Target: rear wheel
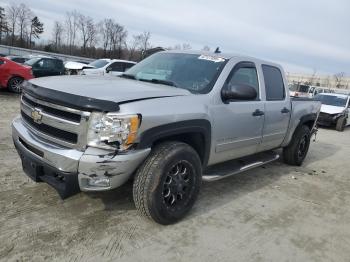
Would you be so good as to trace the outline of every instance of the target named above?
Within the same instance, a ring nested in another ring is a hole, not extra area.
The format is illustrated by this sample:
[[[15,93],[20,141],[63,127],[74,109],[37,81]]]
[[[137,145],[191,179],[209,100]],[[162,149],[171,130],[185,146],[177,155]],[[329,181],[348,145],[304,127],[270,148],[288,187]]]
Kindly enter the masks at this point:
[[[343,116],[342,116],[338,118],[336,125],[336,130],[341,132],[344,131],[346,123],[346,118]]]
[[[201,180],[201,163],[198,155],[193,148],[186,144],[181,142],[166,142],[156,146],[143,164],[138,170],[135,177],[133,188],[133,194],[135,205],[140,213],[156,222],[164,225],[174,223],[184,217],[192,207],[197,197],[199,191]]]
[[[22,84],[24,79],[20,77],[12,77],[8,82],[8,87],[9,91],[16,93],[21,93],[22,88],[21,85]]]
[[[307,154],[309,148],[311,135],[309,127],[305,125],[303,125],[297,128],[297,129],[294,133],[291,141],[289,145],[283,149],[283,155],[285,163],[292,165],[300,166],[303,162]]]

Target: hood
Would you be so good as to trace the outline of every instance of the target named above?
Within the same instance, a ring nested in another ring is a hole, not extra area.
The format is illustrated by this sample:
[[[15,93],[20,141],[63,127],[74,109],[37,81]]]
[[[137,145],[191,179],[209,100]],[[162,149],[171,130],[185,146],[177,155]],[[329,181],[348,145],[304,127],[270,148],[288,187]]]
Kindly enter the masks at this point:
[[[343,107],[328,105],[322,104],[320,112],[330,114],[338,114],[343,112],[345,108]]]
[[[55,77],[45,77],[33,79],[30,81],[33,85],[50,90],[57,91],[61,93],[69,94],[81,97],[84,97],[120,103],[136,100],[176,96],[183,96],[192,94],[187,90],[160,84],[154,84],[130,79],[126,79],[118,77],[108,76],[57,76]]]

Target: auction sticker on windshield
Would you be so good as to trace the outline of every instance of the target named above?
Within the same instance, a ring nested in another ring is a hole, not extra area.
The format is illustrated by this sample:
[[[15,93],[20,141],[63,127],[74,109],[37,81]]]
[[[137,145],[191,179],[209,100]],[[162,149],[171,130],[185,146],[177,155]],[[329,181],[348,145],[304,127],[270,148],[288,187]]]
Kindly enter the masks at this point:
[[[223,58],[218,56],[202,55],[198,57],[198,59],[210,61],[217,63],[218,62],[223,62],[226,60]]]

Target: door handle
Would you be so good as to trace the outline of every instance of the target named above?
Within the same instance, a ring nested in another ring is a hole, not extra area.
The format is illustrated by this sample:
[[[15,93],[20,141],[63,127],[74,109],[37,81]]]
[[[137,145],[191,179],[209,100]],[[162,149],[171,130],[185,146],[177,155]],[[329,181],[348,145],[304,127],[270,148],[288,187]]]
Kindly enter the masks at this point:
[[[282,115],[283,114],[285,114],[290,112],[290,110],[285,107],[281,110]]]
[[[254,116],[263,116],[264,114],[264,112],[258,109],[257,109],[251,114]]]

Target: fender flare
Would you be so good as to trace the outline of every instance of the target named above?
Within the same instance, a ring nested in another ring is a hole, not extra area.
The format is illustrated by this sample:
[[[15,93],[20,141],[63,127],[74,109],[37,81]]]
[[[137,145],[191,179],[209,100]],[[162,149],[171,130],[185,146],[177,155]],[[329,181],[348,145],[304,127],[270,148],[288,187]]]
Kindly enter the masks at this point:
[[[211,125],[209,121],[204,119],[195,119],[182,121],[166,124],[154,127],[144,131],[140,136],[140,140],[136,148],[140,149],[151,148],[154,143],[160,140],[166,139],[166,138],[178,135],[182,135],[192,133],[197,133],[201,134],[204,139],[204,143],[203,148],[204,149],[203,156],[203,166],[207,165],[210,153],[211,145]]]

